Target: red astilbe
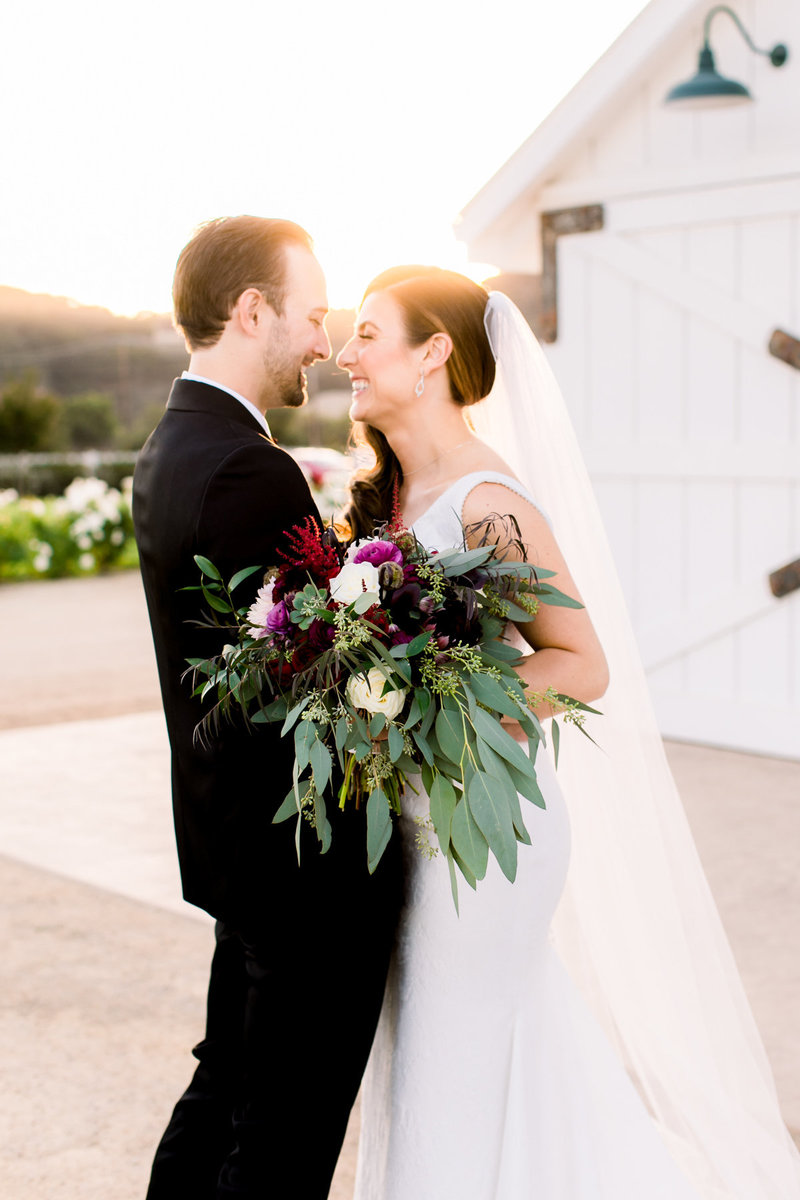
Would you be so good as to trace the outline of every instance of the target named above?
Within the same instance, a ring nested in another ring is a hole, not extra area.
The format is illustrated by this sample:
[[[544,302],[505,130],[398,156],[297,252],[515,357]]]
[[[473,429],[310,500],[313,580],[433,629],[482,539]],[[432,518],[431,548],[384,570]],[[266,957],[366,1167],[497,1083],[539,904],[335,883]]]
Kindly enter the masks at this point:
[[[273,593],[274,599],[280,599],[286,593],[303,587],[310,577],[319,587],[326,587],[330,579],[340,571],[339,557],[335,546],[325,544],[322,531],[314,517],[308,517],[303,524],[297,524],[284,534],[288,550],[278,550],[286,565],[280,569]]]

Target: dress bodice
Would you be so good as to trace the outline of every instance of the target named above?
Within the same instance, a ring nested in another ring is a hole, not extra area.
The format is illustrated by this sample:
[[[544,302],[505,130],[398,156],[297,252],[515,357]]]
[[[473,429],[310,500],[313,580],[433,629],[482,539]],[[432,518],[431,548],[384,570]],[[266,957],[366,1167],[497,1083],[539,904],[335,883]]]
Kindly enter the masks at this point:
[[[498,471],[476,471],[462,476],[442,492],[414,523],[412,528],[419,541],[429,549],[441,550],[462,544],[462,517],[464,504],[469,493],[481,483],[499,483],[535,506],[550,523],[549,519],[526,488],[514,477]]]

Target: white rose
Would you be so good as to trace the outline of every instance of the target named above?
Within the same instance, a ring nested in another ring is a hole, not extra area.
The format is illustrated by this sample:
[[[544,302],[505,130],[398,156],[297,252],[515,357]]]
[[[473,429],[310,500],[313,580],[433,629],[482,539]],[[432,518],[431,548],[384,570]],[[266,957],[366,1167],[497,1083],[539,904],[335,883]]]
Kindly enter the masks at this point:
[[[387,678],[383,671],[373,666],[367,673],[351,676],[346,686],[346,695],[354,707],[364,709],[371,713],[382,712],[389,721],[394,719],[402,709],[408,688],[392,689],[382,694]]]
[[[364,592],[374,595],[374,602],[377,603],[379,598],[379,577],[378,570],[373,564],[366,562],[359,562],[358,564],[350,563],[345,564],[337,575],[330,580],[330,589],[332,598],[342,605],[347,605],[356,601]]]

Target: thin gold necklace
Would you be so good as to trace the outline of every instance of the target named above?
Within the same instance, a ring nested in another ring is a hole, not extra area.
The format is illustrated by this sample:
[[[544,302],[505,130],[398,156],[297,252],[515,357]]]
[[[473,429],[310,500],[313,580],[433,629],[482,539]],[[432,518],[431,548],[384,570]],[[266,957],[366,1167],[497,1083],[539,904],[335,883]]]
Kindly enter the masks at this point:
[[[438,455],[433,459],[419,467],[411,471],[404,471],[403,475],[405,479],[436,463],[445,457],[468,444],[473,439],[469,438],[461,443]]]

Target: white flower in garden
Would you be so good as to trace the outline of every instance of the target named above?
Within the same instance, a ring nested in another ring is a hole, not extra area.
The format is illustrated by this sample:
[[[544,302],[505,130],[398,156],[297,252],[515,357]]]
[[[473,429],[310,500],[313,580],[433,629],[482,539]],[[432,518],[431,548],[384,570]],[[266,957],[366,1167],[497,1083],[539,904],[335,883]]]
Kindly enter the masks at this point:
[[[86,571],[94,570],[95,562],[94,555],[90,553],[82,553],[78,559],[78,565],[81,570]]]
[[[79,512],[84,510],[90,505],[99,501],[105,496],[108,490],[108,485],[103,481],[94,477],[84,478],[78,477],[71,482],[65,490],[64,496],[71,511]]]
[[[37,572],[44,573],[49,569],[53,554],[53,549],[50,544],[34,538],[29,540],[28,547],[34,555],[32,562],[33,567]]]
[[[125,535],[122,529],[117,528],[111,532],[109,540],[115,546],[121,546],[125,540]]]
[[[375,604],[379,599],[379,576],[378,569],[369,562],[361,562],[357,564],[351,562],[345,564],[337,575],[330,580],[330,589],[332,598],[340,604],[345,605],[351,604],[366,592],[374,596]]]
[[[397,716],[402,709],[408,689],[404,688],[397,689],[393,688],[382,694],[388,678],[380,668],[372,667],[364,674],[351,676],[346,686],[346,695],[354,707],[364,709],[371,713],[382,712],[389,721]]]
[[[49,544],[43,544],[33,560],[33,565],[35,570],[41,573],[45,572],[49,569],[51,562],[53,553],[52,548]]]
[[[0,508],[14,503],[19,500],[19,495],[17,491],[11,487],[7,489],[0,489]]]
[[[75,541],[79,549],[86,551],[90,550],[92,546],[92,536],[88,533],[80,533],[75,537]]]
[[[267,632],[266,625],[267,617],[274,606],[273,594],[274,582],[271,581],[260,588],[253,603],[248,611],[246,618],[246,623],[249,627],[250,636],[257,638],[264,638]]]

